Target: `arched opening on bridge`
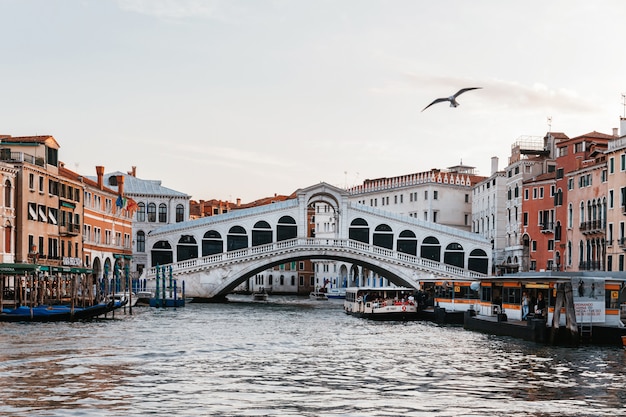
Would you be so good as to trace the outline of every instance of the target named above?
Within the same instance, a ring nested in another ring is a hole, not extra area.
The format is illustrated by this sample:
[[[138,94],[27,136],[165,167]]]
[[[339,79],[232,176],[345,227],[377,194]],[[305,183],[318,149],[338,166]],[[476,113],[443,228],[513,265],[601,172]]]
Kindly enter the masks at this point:
[[[182,235],[179,240],[177,246],[176,256],[177,262],[186,260],[190,259],[194,259],[198,257],[198,246],[195,237],[191,235]]]
[[[272,243],[272,231],[271,227],[267,221],[262,220],[255,223],[252,230],[252,246],[258,246],[266,244]]]
[[[169,264],[173,262],[173,253],[172,248],[169,242],[165,241],[157,241],[153,246],[151,252],[151,266]]]
[[[358,286],[359,284],[358,280],[359,276],[359,271],[358,266],[353,264],[351,267],[350,274],[350,286]]]
[[[223,253],[223,241],[220,233],[214,230],[206,232],[203,237],[202,244],[202,257],[207,256],[215,254]]]
[[[356,218],[351,222],[349,230],[349,239],[357,241],[364,243],[369,244],[369,227],[367,221],[362,218]]]
[[[436,237],[430,236],[425,238],[421,245],[420,256],[423,258],[432,260],[440,263],[440,256],[441,248],[439,240]]]
[[[296,222],[294,218],[290,216],[282,216],[279,220],[277,224],[277,232],[276,237],[277,241],[282,241],[297,238],[297,226]]]
[[[243,227],[239,226],[234,226],[230,228],[227,237],[227,251],[232,251],[247,248],[248,246],[248,237],[246,231]]]
[[[464,259],[465,255],[464,254],[463,247],[458,243],[452,243],[448,244],[444,253],[444,263],[462,268],[464,268]]]
[[[393,249],[393,243],[394,239],[393,235],[393,231],[389,225],[385,224],[379,224],[375,229],[373,236],[373,245],[391,250]]]
[[[414,232],[409,230],[403,230],[399,235],[397,245],[397,251],[415,256],[417,256],[417,240],[416,236]]]
[[[337,283],[337,286],[342,287],[347,287],[348,283],[348,271],[346,265],[342,264],[339,271],[339,276],[340,282]]]
[[[475,249],[470,252],[468,263],[468,269],[480,273],[487,274],[488,272],[489,259],[486,252],[481,249]],[[510,262],[510,256],[509,258],[509,264]]]

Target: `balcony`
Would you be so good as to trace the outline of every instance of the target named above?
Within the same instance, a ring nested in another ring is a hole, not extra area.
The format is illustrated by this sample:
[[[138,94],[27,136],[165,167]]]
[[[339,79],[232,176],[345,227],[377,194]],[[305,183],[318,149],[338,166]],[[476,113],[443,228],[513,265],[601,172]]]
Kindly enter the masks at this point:
[[[554,223],[552,222],[545,222],[540,224],[540,229],[541,233],[554,233]]]
[[[0,149],[0,160],[7,162],[24,162],[35,165],[43,167],[45,166],[45,160],[41,157],[36,157],[32,155],[21,152],[14,152],[8,148]]]
[[[588,262],[583,262],[579,263],[579,265],[578,269],[581,271],[598,271],[603,270],[602,266],[600,261],[586,261]]]
[[[591,220],[593,221],[588,221],[580,223],[579,229],[582,233],[586,235],[593,234],[605,234],[606,228],[606,222],[603,220]]]
[[[626,250],[626,237],[622,237],[619,239],[617,239],[617,243],[622,250]]]
[[[81,229],[80,225],[70,223],[70,224],[63,225],[59,225],[59,234],[62,236],[76,236],[80,234],[80,229]]]

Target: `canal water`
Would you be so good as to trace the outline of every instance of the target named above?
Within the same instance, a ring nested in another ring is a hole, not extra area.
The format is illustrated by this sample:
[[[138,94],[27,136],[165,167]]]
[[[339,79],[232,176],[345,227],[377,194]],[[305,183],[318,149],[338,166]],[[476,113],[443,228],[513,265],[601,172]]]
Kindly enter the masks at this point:
[[[229,304],[193,304],[177,309],[134,308],[132,316],[117,313],[114,319],[82,323],[0,324],[0,416],[452,416],[613,416],[626,414],[626,355],[620,347],[557,348],[467,331],[461,328],[421,322],[400,323],[372,322],[344,315],[341,302],[275,297],[266,303],[248,303],[249,297],[235,296]]]

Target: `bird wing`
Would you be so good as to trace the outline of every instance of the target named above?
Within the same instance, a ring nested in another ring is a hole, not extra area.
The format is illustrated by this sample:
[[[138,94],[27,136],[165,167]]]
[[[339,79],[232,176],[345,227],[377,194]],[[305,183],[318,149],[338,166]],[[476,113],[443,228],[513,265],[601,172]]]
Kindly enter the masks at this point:
[[[449,99],[447,98],[437,98],[423,109],[422,112],[425,110],[429,107],[437,103],[443,102],[445,101],[449,101]]]
[[[464,88],[458,91],[453,97],[455,98],[462,94],[463,93],[468,91],[477,89],[481,89],[483,87],[472,87],[470,88]]]

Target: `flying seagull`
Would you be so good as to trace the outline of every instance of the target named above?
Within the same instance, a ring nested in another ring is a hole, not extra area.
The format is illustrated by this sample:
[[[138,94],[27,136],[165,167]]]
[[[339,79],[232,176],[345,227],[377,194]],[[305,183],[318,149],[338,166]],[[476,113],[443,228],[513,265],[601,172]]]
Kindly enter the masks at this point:
[[[456,107],[460,105],[456,100],[457,97],[463,93],[467,91],[483,88],[481,87],[472,87],[470,88],[464,88],[458,91],[458,92],[451,96],[446,98],[438,98],[436,99],[423,109],[422,112],[428,108],[429,107],[437,103],[448,101],[450,102],[450,107]]]

